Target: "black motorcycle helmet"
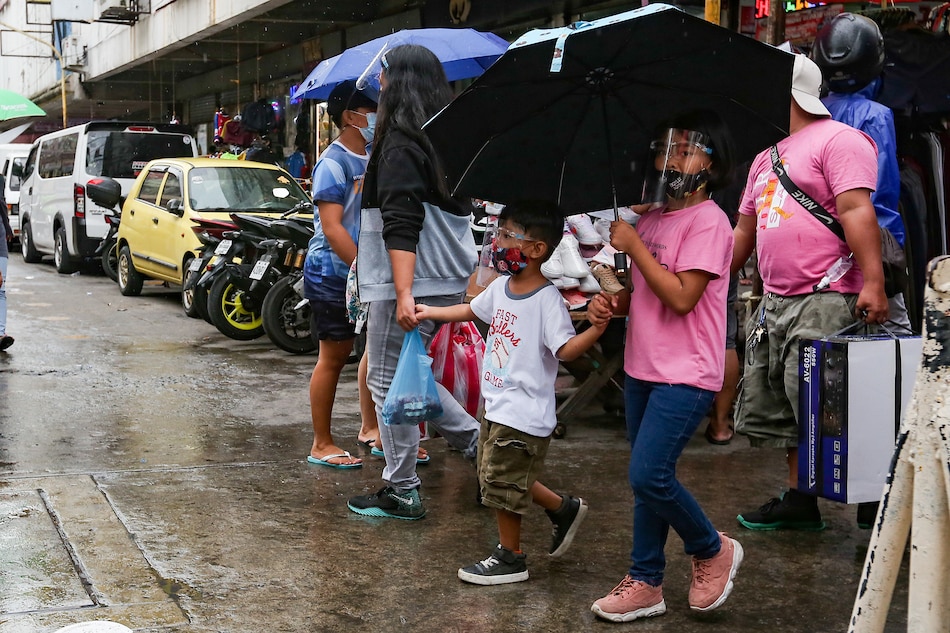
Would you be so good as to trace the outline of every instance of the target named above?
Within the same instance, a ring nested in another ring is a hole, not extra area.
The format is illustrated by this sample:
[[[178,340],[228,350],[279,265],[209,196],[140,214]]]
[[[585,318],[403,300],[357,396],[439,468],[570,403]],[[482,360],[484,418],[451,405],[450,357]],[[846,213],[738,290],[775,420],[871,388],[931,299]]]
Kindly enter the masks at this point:
[[[876,23],[869,18],[851,13],[841,13],[833,18],[817,35],[811,56],[821,70],[828,88],[833,92],[852,93],[862,89],[879,75],[883,68],[885,56],[884,40],[880,30]]]

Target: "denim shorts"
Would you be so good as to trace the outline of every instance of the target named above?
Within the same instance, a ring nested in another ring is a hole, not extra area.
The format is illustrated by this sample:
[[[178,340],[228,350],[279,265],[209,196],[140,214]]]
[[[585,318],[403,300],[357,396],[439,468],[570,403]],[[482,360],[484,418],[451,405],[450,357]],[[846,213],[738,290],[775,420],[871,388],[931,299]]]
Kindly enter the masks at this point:
[[[343,341],[355,338],[355,325],[349,322],[344,302],[334,302],[310,299],[311,316],[310,320],[311,330],[311,338],[315,341],[325,340],[338,341]]]
[[[551,438],[533,436],[504,425],[492,422],[482,417],[477,460],[480,487],[483,505],[525,515],[533,504],[530,490],[541,474]]]
[[[788,297],[767,293],[753,312],[746,326],[747,338],[745,352],[746,363],[743,373],[735,418],[735,431],[748,437],[752,446],[789,448],[798,446],[799,384],[799,344],[802,339],[819,339],[834,333],[854,323],[857,295],[832,292],[824,292]],[[753,346],[751,337],[764,307],[766,334]]]

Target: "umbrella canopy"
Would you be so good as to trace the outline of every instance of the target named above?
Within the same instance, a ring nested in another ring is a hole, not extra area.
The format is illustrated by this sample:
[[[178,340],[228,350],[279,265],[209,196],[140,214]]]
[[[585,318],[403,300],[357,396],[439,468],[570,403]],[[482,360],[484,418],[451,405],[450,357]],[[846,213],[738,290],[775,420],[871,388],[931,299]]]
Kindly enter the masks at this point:
[[[344,80],[356,80],[379,64],[379,56],[384,51],[403,44],[414,44],[426,47],[434,53],[442,63],[449,81],[471,78],[479,75],[509,48],[507,41],[491,33],[480,32],[472,29],[428,28],[424,29],[407,29],[349,48],[340,54],[320,62],[294,93],[293,98],[326,99],[335,86]]]
[[[440,154],[448,177],[456,192],[502,203],[524,198],[540,198],[555,201],[569,214],[640,202],[648,157],[648,148],[658,125],[676,114],[695,109],[710,109],[721,115],[730,130],[741,161],[788,135],[793,56],[695,17],[669,5],[658,4],[571,27],[531,31],[515,42],[497,62],[424,127]]]
[[[21,117],[27,117],[46,116],[45,111],[40,108],[30,100],[17,93],[4,89],[0,89],[0,121],[4,121]]]

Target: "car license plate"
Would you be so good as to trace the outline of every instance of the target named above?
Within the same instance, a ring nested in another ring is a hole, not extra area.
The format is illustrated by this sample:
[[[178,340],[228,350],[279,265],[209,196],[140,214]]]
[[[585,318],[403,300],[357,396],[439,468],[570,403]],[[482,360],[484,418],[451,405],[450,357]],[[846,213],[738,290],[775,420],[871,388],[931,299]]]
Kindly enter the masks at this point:
[[[202,260],[201,258],[193,258],[190,263],[188,268],[189,272],[196,272],[201,268]]]
[[[260,280],[268,269],[270,261],[269,257],[265,256],[256,262],[249,276],[253,280]]]
[[[214,253],[218,255],[223,255],[227,253],[230,249],[232,244],[232,240],[226,239],[220,242],[215,249]]]

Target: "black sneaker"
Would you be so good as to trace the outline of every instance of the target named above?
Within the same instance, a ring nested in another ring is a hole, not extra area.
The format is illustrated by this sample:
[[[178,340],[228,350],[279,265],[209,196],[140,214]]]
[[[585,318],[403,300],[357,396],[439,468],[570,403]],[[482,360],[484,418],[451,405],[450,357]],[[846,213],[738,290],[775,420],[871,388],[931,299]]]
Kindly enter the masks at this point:
[[[585,518],[588,508],[587,504],[583,499],[567,495],[563,500],[561,508],[555,511],[545,510],[553,524],[552,535],[552,543],[549,553],[551,557],[559,557],[565,553],[570,546],[578,528]]]
[[[385,517],[412,520],[420,519],[425,515],[426,511],[422,504],[418,488],[403,492],[399,492],[388,486],[383,488],[374,494],[354,497],[348,501],[348,508],[355,513],[366,516]]]
[[[7,335],[3,335],[0,339],[0,350],[5,350],[11,346],[12,346],[15,340],[12,336]]]
[[[491,556],[471,566],[458,569],[458,577],[465,582],[482,585],[495,585],[527,581],[526,554],[517,554],[498,544]]]
[[[859,503],[857,509],[857,526],[861,529],[871,529],[877,516],[879,506],[879,502],[865,502],[863,503]]]
[[[738,515],[737,520],[743,526],[751,530],[767,530],[790,529],[810,531],[822,531],[826,524],[822,521],[816,498],[802,493],[796,490],[787,490],[781,498],[772,498],[757,510]]]

